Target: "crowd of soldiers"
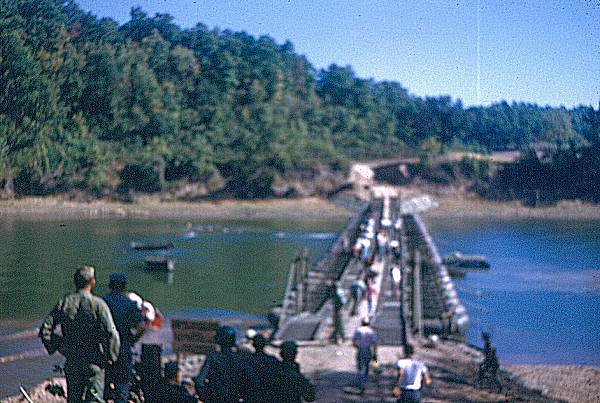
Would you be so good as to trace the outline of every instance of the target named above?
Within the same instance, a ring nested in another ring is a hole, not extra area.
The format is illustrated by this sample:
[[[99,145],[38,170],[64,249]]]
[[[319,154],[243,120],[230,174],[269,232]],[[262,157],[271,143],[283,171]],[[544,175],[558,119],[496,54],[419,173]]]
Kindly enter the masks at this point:
[[[198,375],[193,379],[198,398],[204,402],[215,402],[236,403],[241,401],[248,402],[288,402],[292,403],[315,400],[315,388],[301,373],[299,364],[296,362],[297,348],[296,342],[286,341],[280,347],[280,360],[273,356],[266,353],[267,340],[261,333],[251,336],[250,342],[254,351],[236,348],[236,334],[235,329],[229,326],[222,326],[217,329],[215,340],[220,347],[219,352],[210,353]]]
[[[65,357],[64,371],[67,383],[67,402],[129,402],[133,373],[133,347],[143,334],[148,324],[148,318],[142,314],[141,306],[127,296],[127,275],[123,273],[111,273],[109,284],[110,292],[100,298],[91,293],[96,283],[94,269],[90,266],[81,266],[75,271],[74,280],[75,291],[62,297],[43,321],[39,331],[39,336],[49,354],[58,352]],[[293,402],[312,401],[316,398],[314,387],[301,373],[299,365],[296,361],[297,347],[294,341],[285,341],[280,348],[280,359],[265,353],[267,339],[261,334],[255,334],[250,341],[252,348],[243,351],[236,347],[236,330],[229,326],[221,326],[216,330],[215,343],[219,345],[219,351],[209,354],[198,374],[194,379],[195,394],[179,383],[177,362],[165,364],[160,385],[154,385],[160,402],[217,402],[221,403],[256,402]]]

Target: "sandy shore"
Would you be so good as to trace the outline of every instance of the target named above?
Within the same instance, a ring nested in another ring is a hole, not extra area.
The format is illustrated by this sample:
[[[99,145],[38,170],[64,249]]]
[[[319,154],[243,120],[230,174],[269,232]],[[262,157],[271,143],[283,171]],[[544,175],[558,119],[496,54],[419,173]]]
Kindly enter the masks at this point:
[[[96,217],[119,216],[150,217],[245,217],[253,218],[310,217],[350,217],[355,213],[326,199],[314,197],[293,199],[237,200],[204,201],[194,202],[161,201],[158,197],[145,197],[134,203],[126,203],[104,200],[96,200],[88,203],[68,200],[63,197],[36,197],[6,200],[0,200],[0,216],[24,216],[44,218],[61,217]],[[432,197],[438,202],[439,206],[424,213],[424,215],[434,217],[481,217],[508,218],[513,217],[575,219],[600,219],[600,204],[594,204],[577,201],[563,201],[553,206],[535,208],[525,207],[519,202],[494,202],[463,194],[439,194],[432,193]],[[403,190],[406,197],[427,194],[419,189]]]
[[[513,217],[536,218],[581,219],[600,219],[600,204],[585,203],[580,201],[562,201],[552,206],[547,206],[534,208],[523,206],[522,203],[514,201],[500,202],[486,200],[470,196],[460,195],[434,195],[433,198],[439,203],[438,207],[427,211],[424,215],[435,217],[483,217],[506,218]]]
[[[549,396],[551,396],[571,402],[600,402],[600,367],[572,365],[510,365],[505,368],[512,373],[525,385],[531,388],[539,389]]]
[[[84,202],[66,200],[60,197],[42,197],[6,200],[0,201],[0,216],[27,216],[44,218],[59,217],[99,217],[122,216],[149,217],[242,217],[268,218],[291,217],[350,217],[354,213],[346,209],[324,199],[316,198],[284,199],[252,200],[232,200],[189,202],[164,201],[151,197],[144,198],[135,203],[126,203],[104,200],[96,200],[88,203]]]

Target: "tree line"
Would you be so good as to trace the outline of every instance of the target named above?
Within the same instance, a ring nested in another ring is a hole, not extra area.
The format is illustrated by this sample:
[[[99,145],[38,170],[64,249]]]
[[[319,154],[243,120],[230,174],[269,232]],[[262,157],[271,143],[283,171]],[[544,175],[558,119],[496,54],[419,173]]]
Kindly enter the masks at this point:
[[[533,104],[500,102],[487,107],[464,107],[460,101],[447,96],[421,98],[413,95],[399,83],[360,78],[349,66],[332,65],[318,71],[304,56],[296,53],[291,42],[279,44],[269,37],[209,28],[200,23],[186,30],[176,25],[168,14],[147,15],[140,7],[131,9],[131,20],[121,25],[108,18],[99,18],[80,9],[73,1],[51,0],[0,0],[0,187],[4,196],[36,195],[80,191],[90,195],[105,196],[142,192],[182,191],[250,198],[290,192],[289,183],[320,180],[324,183],[344,171],[349,160],[377,158],[402,154],[438,154],[450,150],[527,150],[543,148],[553,165],[569,167],[574,160],[586,178],[599,168],[600,112],[587,105],[571,109],[543,107]]]

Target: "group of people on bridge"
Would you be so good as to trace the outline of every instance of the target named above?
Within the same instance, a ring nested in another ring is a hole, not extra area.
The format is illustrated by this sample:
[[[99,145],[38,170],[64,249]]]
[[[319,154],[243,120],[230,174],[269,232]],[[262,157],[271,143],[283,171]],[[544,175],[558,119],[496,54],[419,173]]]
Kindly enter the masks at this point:
[[[394,300],[400,300],[400,284],[402,275],[398,261],[401,256],[401,246],[398,240],[401,228],[401,219],[393,223],[390,219],[383,218],[378,226],[374,217],[370,214],[360,226],[359,233],[352,249],[354,257],[364,268],[352,282],[349,289],[352,300],[350,318],[360,314],[362,318],[352,337],[352,344],[356,350],[356,365],[357,371],[356,386],[360,395],[364,394],[372,362],[379,366],[377,352],[377,332],[371,325],[371,321],[375,315],[376,300],[380,291],[377,280],[384,270],[387,255],[392,253],[394,262],[389,268],[391,290]],[[408,345],[404,348],[405,357],[394,364],[397,372],[392,393],[398,398],[398,402],[420,402],[420,391],[422,386],[432,381],[427,368],[421,361],[414,359],[412,346]],[[333,304],[333,318],[334,328],[331,340],[336,343],[345,337],[341,311],[345,304],[344,292],[340,282],[331,282],[331,297]],[[366,299],[367,312],[360,308]],[[379,263],[379,268],[375,268],[375,262]]]

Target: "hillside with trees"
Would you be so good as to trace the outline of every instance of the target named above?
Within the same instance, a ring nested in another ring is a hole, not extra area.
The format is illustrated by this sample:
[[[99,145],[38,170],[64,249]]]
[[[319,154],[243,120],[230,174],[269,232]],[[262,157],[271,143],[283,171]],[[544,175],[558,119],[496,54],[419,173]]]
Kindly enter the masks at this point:
[[[495,151],[500,150],[524,150],[527,158],[494,174],[472,178],[483,196],[525,198],[533,183],[547,200],[574,198],[600,201],[598,170],[600,166],[600,111],[588,105],[569,109],[501,102],[487,107],[467,107],[447,96],[421,98],[410,94],[401,84],[357,77],[352,68],[333,65],[318,71],[305,56],[297,54],[290,42],[279,44],[269,37],[209,28],[202,24],[186,30],[177,26],[170,15],[149,16],[138,8],[132,9],[130,22],[120,25],[110,19],[96,17],[81,10],[75,3],[58,0],[0,0],[0,190],[5,197],[65,193],[117,198],[136,192],[169,192],[189,198],[207,196],[250,198],[298,194],[302,186],[289,185],[310,183],[308,193],[327,193],[339,184],[349,161],[399,155],[439,154],[451,150]]]

